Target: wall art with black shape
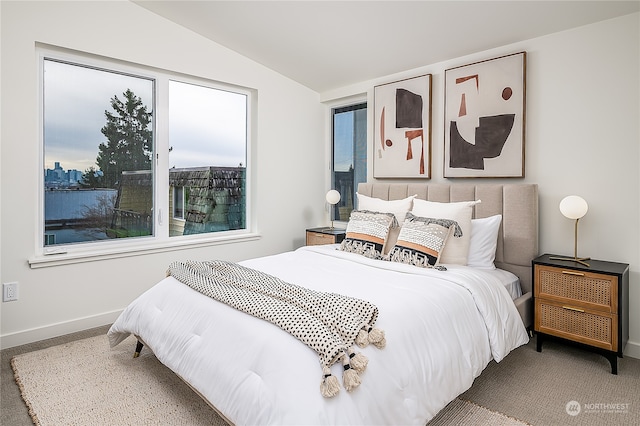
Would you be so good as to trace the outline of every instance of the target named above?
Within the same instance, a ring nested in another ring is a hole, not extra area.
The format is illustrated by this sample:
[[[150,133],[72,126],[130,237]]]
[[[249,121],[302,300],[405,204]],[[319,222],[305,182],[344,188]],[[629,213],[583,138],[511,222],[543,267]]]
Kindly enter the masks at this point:
[[[525,85],[526,51],[446,70],[445,77],[444,178],[462,177],[524,177]]]
[[[431,74],[421,76],[377,86],[374,89],[374,178],[431,178],[431,94],[432,78]]]

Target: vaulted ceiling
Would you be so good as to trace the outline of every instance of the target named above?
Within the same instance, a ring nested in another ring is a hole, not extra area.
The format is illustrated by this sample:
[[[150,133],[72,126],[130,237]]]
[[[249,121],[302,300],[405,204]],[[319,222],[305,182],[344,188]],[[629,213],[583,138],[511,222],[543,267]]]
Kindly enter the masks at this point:
[[[137,4],[276,71],[320,93],[370,79],[565,30],[640,11],[640,1],[307,1],[170,1],[132,0]]]

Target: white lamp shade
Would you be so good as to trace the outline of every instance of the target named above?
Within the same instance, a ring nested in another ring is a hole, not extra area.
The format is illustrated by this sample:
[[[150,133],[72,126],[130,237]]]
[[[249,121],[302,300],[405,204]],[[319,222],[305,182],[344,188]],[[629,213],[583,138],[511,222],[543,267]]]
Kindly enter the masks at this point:
[[[588,210],[588,206],[586,201],[582,198],[578,196],[572,195],[564,198],[560,203],[559,208],[562,214],[566,217],[570,219],[580,219],[586,214]]]
[[[329,204],[333,205],[337,204],[340,200],[341,197],[339,192],[335,190],[331,190],[327,192],[326,196],[326,200]]]

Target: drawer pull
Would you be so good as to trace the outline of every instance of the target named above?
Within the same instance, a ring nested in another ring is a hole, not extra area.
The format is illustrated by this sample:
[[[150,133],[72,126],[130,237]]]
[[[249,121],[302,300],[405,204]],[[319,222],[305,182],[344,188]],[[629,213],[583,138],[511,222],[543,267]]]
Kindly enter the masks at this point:
[[[585,311],[581,309],[576,308],[568,306],[563,306],[563,308],[568,310],[584,313]]]
[[[581,276],[585,276],[585,274],[584,273],[569,271],[562,270],[562,274],[570,275]]]

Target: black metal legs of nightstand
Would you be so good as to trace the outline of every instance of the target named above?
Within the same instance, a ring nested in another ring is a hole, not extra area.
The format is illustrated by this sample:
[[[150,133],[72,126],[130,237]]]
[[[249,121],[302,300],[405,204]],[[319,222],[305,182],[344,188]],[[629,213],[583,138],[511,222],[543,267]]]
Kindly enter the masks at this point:
[[[585,349],[603,356],[608,360],[611,366],[611,374],[618,375],[618,356],[622,357],[622,355],[619,355],[615,352],[608,351],[603,349],[595,348],[591,346],[583,345],[577,342],[567,341],[562,339],[563,344],[567,344]],[[536,352],[542,352],[542,343],[546,340],[550,340],[555,338],[544,333],[536,332]]]
[[[611,373],[615,375],[617,375],[617,355],[613,353],[603,353],[602,355],[606,357],[609,361],[611,365]]]

